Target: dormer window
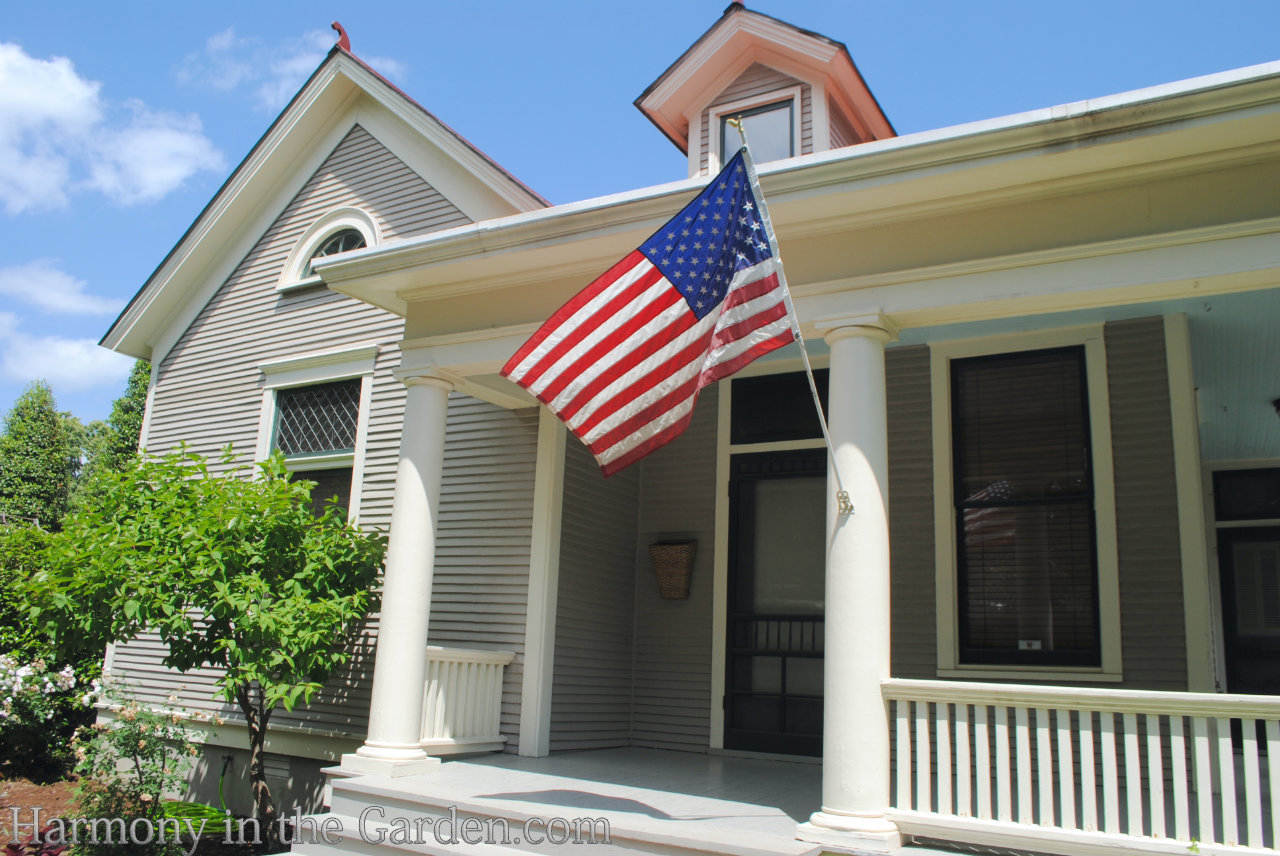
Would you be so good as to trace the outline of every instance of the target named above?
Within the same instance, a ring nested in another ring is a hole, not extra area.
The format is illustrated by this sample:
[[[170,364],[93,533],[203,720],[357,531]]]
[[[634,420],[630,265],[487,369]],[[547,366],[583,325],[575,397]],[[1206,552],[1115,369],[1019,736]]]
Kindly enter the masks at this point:
[[[335,233],[323,241],[319,247],[312,253],[303,274],[303,278],[315,276],[314,263],[316,259],[366,247],[367,241],[361,232],[353,228],[346,228]]]
[[[720,164],[727,163],[740,146],[741,137],[733,126],[728,123],[733,120],[740,121],[749,142],[753,159],[759,164],[790,157],[795,154],[794,140],[795,136],[794,98],[748,109],[742,109],[719,114],[721,143]]]

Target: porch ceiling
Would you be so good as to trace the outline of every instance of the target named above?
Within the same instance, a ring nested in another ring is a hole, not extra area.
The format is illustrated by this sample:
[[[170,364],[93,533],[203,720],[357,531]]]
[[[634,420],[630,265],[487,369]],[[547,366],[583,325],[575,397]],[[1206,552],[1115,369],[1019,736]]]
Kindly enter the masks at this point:
[[[976,322],[941,325],[903,330],[899,345],[909,345],[1034,331],[1055,327],[1092,324],[1158,315],[1185,314],[1188,318],[1197,398],[1202,461],[1280,460],[1280,421],[1271,402],[1280,397],[1280,339],[1275,332],[1280,321],[1280,283],[1270,288],[1230,294],[1209,294],[1197,298],[1161,300],[1066,312],[1031,315]]]

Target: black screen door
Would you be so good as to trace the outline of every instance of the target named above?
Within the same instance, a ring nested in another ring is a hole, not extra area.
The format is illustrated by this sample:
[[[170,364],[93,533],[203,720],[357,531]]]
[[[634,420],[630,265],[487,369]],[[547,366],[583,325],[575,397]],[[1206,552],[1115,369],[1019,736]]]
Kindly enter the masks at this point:
[[[825,508],[826,452],[819,450],[734,455],[731,460],[730,501],[729,599],[725,712],[725,748],[812,756],[821,754],[823,690],[823,627],[825,584]]]
[[[1219,558],[1223,592],[1228,692],[1251,694],[1280,694],[1280,527],[1223,528],[1218,530]]]

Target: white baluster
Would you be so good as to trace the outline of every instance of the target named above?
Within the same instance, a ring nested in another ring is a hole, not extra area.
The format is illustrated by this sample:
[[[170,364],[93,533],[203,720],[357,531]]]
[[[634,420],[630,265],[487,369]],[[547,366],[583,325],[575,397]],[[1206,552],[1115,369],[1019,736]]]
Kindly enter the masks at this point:
[[[1122,718],[1125,772],[1128,813],[1127,832],[1132,835],[1140,836],[1144,834],[1142,773],[1141,759],[1139,749],[1140,745],[1136,714],[1126,713]]]
[[[1247,845],[1251,847],[1263,847],[1260,783],[1259,778],[1259,757],[1257,743],[1256,721],[1252,719],[1242,719],[1241,724],[1242,731],[1243,767],[1245,789],[1246,827]]]
[[[1218,754],[1218,770],[1220,782],[1223,835],[1221,843],[1234,846],[1239,843],[1234,762],[1234,754],[1230,730],[1230,719],[1218,717],[1215,721],[1217,734]]]
[[[1081,791],[1082,827],[1085,831],[1094,832],[1099,829],[1097,807],[1097,779],[1095,769],[1095,749],[1093,735],[1093,710],[1082,710],[1078,712],[1079,746],[1081,773]]]
[[[1189,778],[1186,757],[1186,745],[1183,718],[1180,714],[1169,716],[1171,770],[1174,792],[1174,836],[1181,841],[1189,841],[1191,837],[1189,820],[1190,810],[1188,791]]]
[[[936,716],[935,723],[937,762],[937,812],[947,814],[953,814],[951,772],[951,749],[949,713],[950,704],[939,702],[936,706]]]
[[[1028,708],[1019,705],[1015,710],[1016,718],[1017,786],[1018,799],[1017,803],[1018,823],[1033,824],[1032,781],[1032,771],[1030,745],[1030,731],[1028,721]]]
[[[901,698],[894,701],[895,715],[896,763],[892,772],[896,787],[896,807],[903,810],[910,810],[916,808],[911,799],[911,745],[909,715],[910,701]]]
[[[1160,715],[1146,714],[1147,736],[1147,749],[1149,806],[1151,835],[1161,839],[1166,836],[1163,750],[1163,743],[1161,734]]]
[[[987,705],[979,702],[974,708],[975,723],[974,728],[974,741],[976,765],[977,805],[978,818],[985,819],[992,819],[991,794],[991,744],[988,730]]]
[[[1064,828],[1076,829],[1074,767],[1071,722],[1071,710],[1058,708],[1056,712],[1058,763],[1059,800],[1061,815],[1060,825]],[[1090,782],[1085,782],[1084,786],[1091,786]]]
[[[1272,832],[1272,838],[1269,846],[1274,849],[1280,846],[1280,723],[1274,720],[1267,720],[1266,725],[1266,736],[1267,746],[1271,826]]]
[[[1193,753],[1198,811],[1198,827],[1196,835],[1197,840],[1212,841],[1215,835],[1214,818],[1211,753],[1207,719],[1203,717],[1192,717],[1193,741]]]
[[[956,704],[956,792],[957,814],[962,817],[972,816],[971,801],[971,755],[968,719],[969,703],[962,701]]]
[[[1047,708],[1035,708],[1038,773],[1039,825],[1050,826],[1055,825],[1054,806],[1054,770],[1050,732],[1050,714]]]
[[[932,811],[931,777],[932,767],[932,753],[930,745],[929,724],[930,703],[926,702],[916,702],[915,709],[916,741],[916,807],[918,811],[928,812]]]
[[[1104,832],[1113,833],[1120,833],[1117,762],[1115,733],[1115,714],[1109,711],[1102,711],[1100,718],[1100,737],[1102,754],[1104,807],[1103,820]]]
[[[1010,763],[1010,755],[1008,725],[1008,711],[1004,705],[997,705],[995,709],[996,713],[995,728],[996,745],[997,819],[1003,821],[1012,821],[1012,799],[1011,786],[1013,770]]]

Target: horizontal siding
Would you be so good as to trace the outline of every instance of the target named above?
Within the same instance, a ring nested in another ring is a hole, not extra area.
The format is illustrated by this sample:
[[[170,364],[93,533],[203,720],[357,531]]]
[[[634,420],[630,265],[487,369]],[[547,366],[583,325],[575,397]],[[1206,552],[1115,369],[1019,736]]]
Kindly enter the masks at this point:
[[[686,433],[642,461],[635,612],[634,692],[632,724],[632,745],[702,751],[708,749],[710,733],[712,618],[718,385],[703,389]],[[690,539],[697,544],[688,600],[661,600],[647,545],[662,539]]]
[[[213,456],[228,443],[247,456],[256,446],[262,390],[259,362],[374,340],[384,345],[375,367],[361,497],[361,523],[385,529],[389,524],[404,407],[404,388],[391,374],[400,362],[396,343],[402,336],[402,318],[321,288],[279,296],[275,289],[283,264],[302,234],[317,218],[337,206],[361,207],[377,220],[384,239],[419,234],[468,222],[459,210],[358,125],[341,142],[234,271],[161,364],[145,445],[157,453],[184,442],[194,451]],[[450,403],[436,586],[431,629],[432,642],[516,650],[504,690],[503,732],[514,735],[518,716],[537,418],[531,410],[514,414],[457,394]],[[355,644],[359,655],[307,708],[275,715],[277,724],[303,724],[361,735],[365,732],[377,617],[373,617]],[[113,669],[141,698],[160,704],[178,687],[178,701],[188,708],[229,713],[229,707],[211,700],[216,673],[206,670],[177,675],[159,666],[164,647],[152,636],[117,646]],[[458,604],[465,599],[478,618],[460,618]],[[473,476],[492,485],[488,491],[467,489]]]
[[[757,63],[749,67],[712,101],[702,112],[700,150],[700,169],[705,173],[709,168],[710,128],[712,109],[720,105],[764,95],[768,93],[797,86],[801,86],[801,99],[799,120],[801,124],[801,155],[813,152],[813,132],[812,87],[790,76],[761,64]]]
[[[885,356],[887,390],[889,506],[891,554],[891,610],[892,676],[902,678],[936,679],[937,655],[935,615],[935,559],[930,354],[927,346],[887,348]]]
[[[1172,429],[1163,318],[1155,317],[1108,323],[1105,331],[1115,482],[1124,677],[1125,688],[1182,691],[1187,689],[1182,573]]]
[[[431,644],[516,652],[516,658],[504,671],[501,728],[512,750],[518,743],[531,540],[538,423],[536,408],[509,411],[455,392],[450,397],[429,634]]]
[[[828,98],[828,114],[830,125],[830,148],[837,148],[855,145],[860,141],[857,133],[832,101]]]
[[[550,744],[551,751],[628,746],[631,735],[631,718],[635,568],[640,469],[632,466],[606,480],[587,450],[576,438],[568,436],[565,466],[553,678]]]

